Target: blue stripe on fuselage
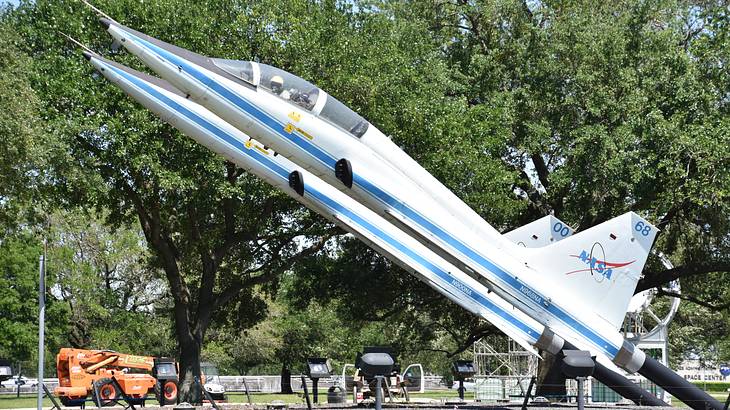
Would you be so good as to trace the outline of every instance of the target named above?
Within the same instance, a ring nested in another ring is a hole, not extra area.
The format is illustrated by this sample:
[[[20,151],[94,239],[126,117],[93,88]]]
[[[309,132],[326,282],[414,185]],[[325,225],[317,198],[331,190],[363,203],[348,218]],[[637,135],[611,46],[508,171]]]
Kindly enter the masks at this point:
[[[377,200],[393,207],[410,219],[415,221],[421,226],[485,269],[495,274],[498,279],[519,293],[527,296],[534,305],[555,317],[577,332],[590,340],[613,358],[618,352],[618,348],[562,309],[551,303],[544,297],[494,263],[448,233],[420,214],[360,175],[353,175],[353,182],[355,182]],[[125,31],[130,37],[153,51],[161,57],[180,67],[188,74],[236,107],[246,115],[251,116],[284,139],[293,142],[303,150],[333,171],[337,158],[303,138],[299,138],[284,131],[283,125],[248,101],[199,70],[186,60],[150,42]]]

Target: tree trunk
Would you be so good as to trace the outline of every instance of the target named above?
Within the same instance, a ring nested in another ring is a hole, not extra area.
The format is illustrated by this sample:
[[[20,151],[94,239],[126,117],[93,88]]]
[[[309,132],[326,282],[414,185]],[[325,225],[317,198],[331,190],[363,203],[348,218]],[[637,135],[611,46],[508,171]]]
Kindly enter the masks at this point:
[[[566,385],[566,379],[562,372],[561,366],[563,356],[561,352],[557,355],[553,355],[545,351],[540,351],[543,360],[539,362],[538,368],[537,387],[536,396],[542,396],[548,398],[552,401],[556,399],[564,401],[567,394]]]
[[[197,376],[200,381],[200,362],[201,344],[193,337],[187,337],[183,338],[178,335],[178,340],[180,344],[179,373],[179,402],[187,402],[191,404],[202,404],[202,386],[195,382]]]
[[[281,394],[292,394],[293,390],[291,384],[291,371],[287,365],[283,364],[281,372]]]

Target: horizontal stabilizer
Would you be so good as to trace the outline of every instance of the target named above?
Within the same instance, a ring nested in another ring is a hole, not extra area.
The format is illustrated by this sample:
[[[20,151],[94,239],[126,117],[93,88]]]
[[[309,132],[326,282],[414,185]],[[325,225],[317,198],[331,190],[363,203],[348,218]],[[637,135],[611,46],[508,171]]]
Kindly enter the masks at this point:
[[[629,302],[634,292],[658,229],[633,212],[629,212],[582,232],[577,233],[563,240],[551,245],[529,251],[526,264],[536,271],[536,275],[547,281],[555,290],[554,294],[566,298],[566,302],[574,305],[576,309],[589,309],[616,329],[620,329]]]
[[[546,246],[566,238],[573,234],[574,230],[569,226],[552,215],[548,215],[530,223],[517,228],[504,234],[505,237],[520,246],[528,248],[536,248]]]

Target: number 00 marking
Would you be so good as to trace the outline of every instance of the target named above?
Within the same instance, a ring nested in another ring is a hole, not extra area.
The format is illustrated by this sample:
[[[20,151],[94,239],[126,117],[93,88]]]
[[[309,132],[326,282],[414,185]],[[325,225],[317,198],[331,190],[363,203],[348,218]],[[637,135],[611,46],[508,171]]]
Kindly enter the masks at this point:
[[[570,230],[567,226],[563,226],[563,224],[559,222],[558,222],[554,224],[553,228],[554,232],[558,233],[563,237],[569,236]]]

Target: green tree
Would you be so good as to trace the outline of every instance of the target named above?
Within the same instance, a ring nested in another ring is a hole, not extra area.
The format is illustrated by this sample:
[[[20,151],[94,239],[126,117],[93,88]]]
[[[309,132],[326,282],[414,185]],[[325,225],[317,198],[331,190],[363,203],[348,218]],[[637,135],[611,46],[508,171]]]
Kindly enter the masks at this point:
[[[730,54],[728,10],[724,2],[702,2],[666,0],[596,2],[503,0],[495,2],[476,1],[395,3],[391,9],[399,16],[423,19],[444,51],[454,79],[464,85],[458,90],[473,109],[501,104],[508,108],[505,125],[511,130],[505,144],[504,165],[515,170],[514,190],[522,200],[522,213],[502,227],[512,227],[551,213],[583,230],[630,209],[653,221],[661,229],[654,248],[669,256],[676,267],[668,270],[652,256],[635,291],[655,288],[661,296],[661,286],[679,277],[683,283],[683,298],[728,317],[730,259],[729,190],[730,185],[729,158],[725,152],[730,145],[727,58]],[[692,333],[684,326],[697,316],[697,306],[682,304],[675,335]],[[690,343],[682,343],[690,352],[708,348],[699,331]],[[723,320],[713,320],[712,335],[728,334]],[[489,213],[483,213],[488,221],[496,221]]]
[[[39,165],[43,160],[45,149],[39,142],[39,122],[40,102],[31,86],[28,71],[32,68],[31,61],[19,48],[20,38],[12,27],[2,21],[0,25],[0,138],[3,142],[0,146],[0,207],[0,225],[3,231],[11,230],[17,226],[18,221],[32,214],[33,209],[32,200],[36,199],[42,178]]]
[[[169,290],[161,270],[149,266],[149,255],[144,237],[138,229],[124,225],[114,228],[105,225],[103,219],[92,212],[56,212],[49,219],[50,230],[47,234],[49,246],[49,270],[53,270],[55,280],[51,285],[55,298],[67,306],[70,312],[67,341],[72,348],[108,349],[135,354],[151,354],[168,356],[174,352],[174,346],[170,346],[170,333],[169,318],[171,307],[168,302]]]
[[[594,4],[590,2],[529,2],[508,0],[496,2],[414,3],[412,8],[395,8],[401,13],[415,13],[430,22],[433,36],[444,46],[455,77],[466,84],[460,90],[473,108],[508,100],[510,134],[503,163],[519,172],[514,184],[527,209],[507,226],[526,222],[550,212],[583,230],[628,210],[634,210],[654,221],[661,229],[656,248],[673,257],[677,267],[667,271],[653,260],[636,291],[655,287],[676,278],[730,270],[727,259],[729,162],[725,150],[729,144],[726,58],[729,47],[727,8],[720,2],[649,1]]]
[[[109,43],[92,12],[76,1],[26,2],[6,17],[23,34],[25,50],[33,56],[36,91],[43,102],[43,114],[47,131],[57,135],[71,153],[74,167],[64,170],[58,184],[60,197],[73,203],[108,209],[107,222],[119,225],[134,218],[138,221],[153,258],[153,265],[163,270],[172,296],[175,331],[180,356],[181,400],[199,402],[200,392],[193,384],[193,378],[200,374],[199,361],[206,330],[214,320],[230,321],[242,327],[251,326],[264,316],[265,305],[258,290],[261,286],[275,288],[279,274],[300,259],[323,248],[327,238],[335,232],[321,220],[234,166],[180,135],[105,83],[94,78],[91,69],[72,46],[58,34],[61,30],[94,46]],[[130,1],[97,4],[125,23],[182,46],[212,55],[248,57],[240,45],[255,46],[256,41],[275,44],[277,39],[265,38],[264,28],[254,15],[235,14],[238,7],[226,1],[191,4],[179,1],[158,2],[151,7]],[[249,24],[256,34],[253,45],[248,31],[236,29]],[[294,238],[309,237],[309,246],[302,246]],[[185,19],[187,24],[171,23]]]
[[[0,340],[0,357],[16,362],[22,362],[25,374],[33,374],[34,362],[37,358],[38,334],[39,258],[42,254],[43,247],[32,232],[17,232],[12,235],[4,236],[0,239],[0,312],[0,332],[4,335]],[[48,369],[51,374],[54,354],[65,343],[66,325],[69,312],[65,306],[54,299],[52,286],[47,286],[46,301],[46,353]],[[48,276],[50,284],[56,280],[51,272]]]

